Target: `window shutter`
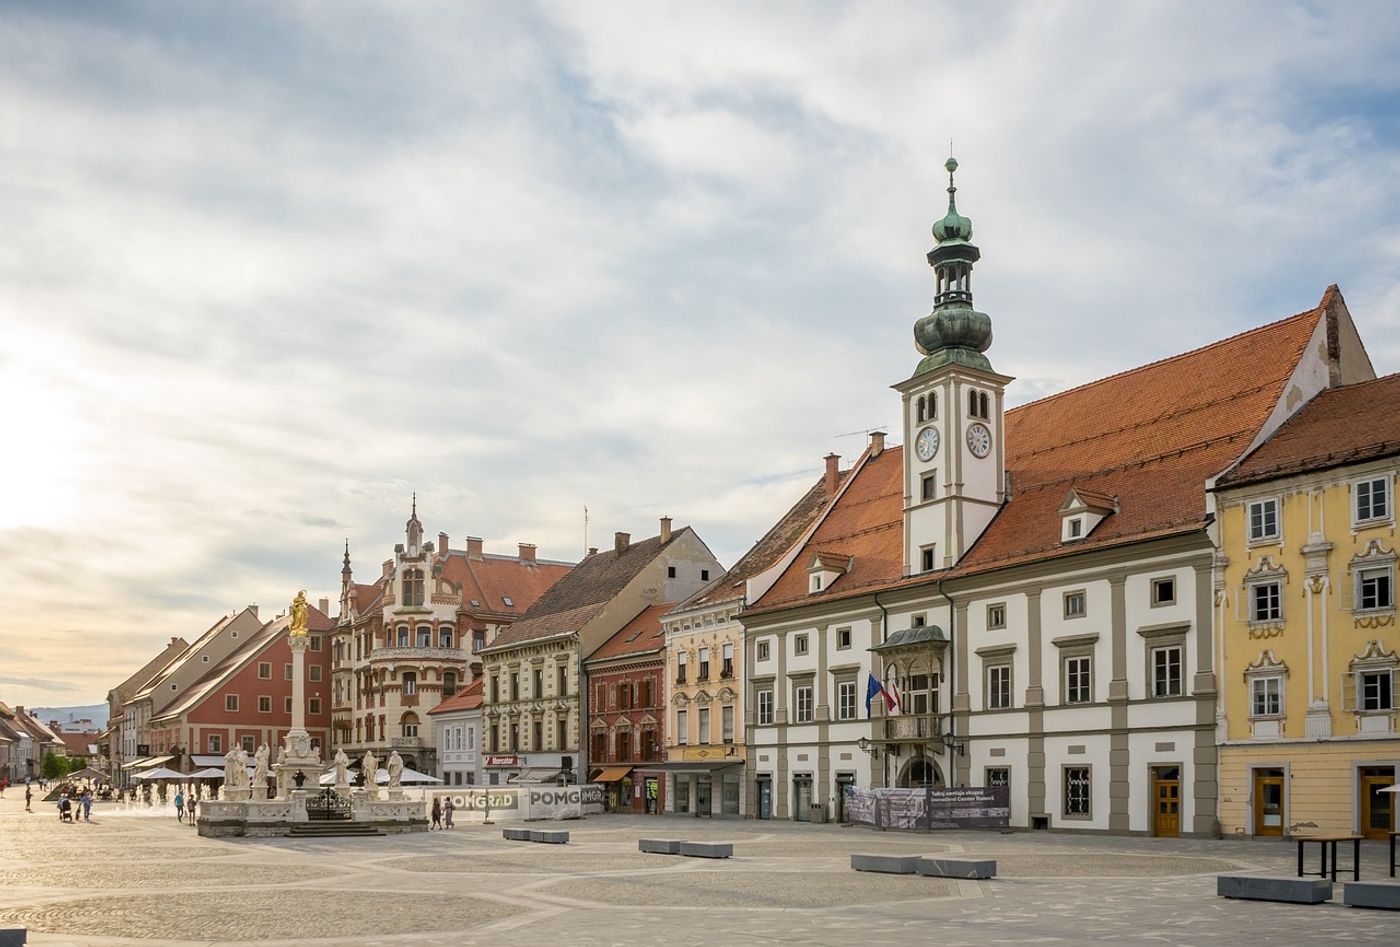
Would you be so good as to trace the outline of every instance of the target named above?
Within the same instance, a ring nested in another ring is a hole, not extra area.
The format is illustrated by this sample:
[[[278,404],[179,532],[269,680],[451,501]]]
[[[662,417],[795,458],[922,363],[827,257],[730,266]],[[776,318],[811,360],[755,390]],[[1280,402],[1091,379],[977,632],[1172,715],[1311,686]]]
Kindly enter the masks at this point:
[[[1338,608],[1342,611],[1352,611],[1354,607],[1356,579],[1356,573],[1349,570],[1343,575],[1343,580],[1335,585],[1334,589],[1337,596]]]
[[[1346,672],[1342,675],[1341,682],[1342,706],[1343,711],[1355,711],[1357,707],[1357,675],[1353,672]]]
[[[1246,585],[1240,588],[1238,594],[1234,596],[1234,611],[1236,621],[1243,622],[1249,619],[1248,603],[1250,598],[1250,587]]]

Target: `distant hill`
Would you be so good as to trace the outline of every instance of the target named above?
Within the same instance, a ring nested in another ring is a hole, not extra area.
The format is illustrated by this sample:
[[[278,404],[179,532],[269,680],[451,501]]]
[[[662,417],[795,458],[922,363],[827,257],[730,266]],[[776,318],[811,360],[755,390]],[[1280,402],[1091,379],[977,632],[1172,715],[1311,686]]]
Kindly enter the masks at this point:
[[[98,729],[104,729],[107,725],[109,707],[106,703],[93,705],[60,707],[35,707],[26,709],[34,713],[45,724],[51,721],[57,721],[61,724],[67,725],[81,719],[91,719]]]

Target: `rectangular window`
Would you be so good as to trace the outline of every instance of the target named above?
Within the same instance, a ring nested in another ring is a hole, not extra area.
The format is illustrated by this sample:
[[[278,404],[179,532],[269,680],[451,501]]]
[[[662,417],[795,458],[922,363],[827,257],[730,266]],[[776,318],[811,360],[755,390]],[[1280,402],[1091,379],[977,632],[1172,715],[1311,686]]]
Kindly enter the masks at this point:
[[[269,662],[259,662],[257,675],[259,679],[270,680],[272,676],[271,663]]]
[[[769,660],[769,641],[761,641],[756,644],[756,661],[765,661]]]
[[[1006,607],[1004,603],[995,603],[987,606],[987,625],[988,629],[1004,629],[1006,626]]]
[[[926,624],[926,616],[923,614],[916,614],[911,616],[911,627],[924,627]]]
[[[272,700],[271,696],[264,695],[258,697],[258,713],[271,713],[272,707]]]
[[[1165,577],[1152,580],[1151,587],[1151,605],[1156,606],[1175,604],[1176,600],[1176,585],[1174,577]]]
[[[806,655],[808,652],[808,637],[805,633],[794,636],[794,655]]]
[[[322,649],[320,636],[312,636],[309,640],[310,651],[315,652],[320,652]]]
[[[208,752],[217,754],[222,752],[222,748],[221,735],[213,734],[208,736],[207,740]]]
[[[1073,539],[1082,538],[1084,521],[1082,517],[1074,517],[1068,520],[1067,527],[1067,534],[1068,538]]]
[[[1000,709],[1006,709],[1011,707],[1011,665],[1007,664],[989,666],[986,671],[987,679],[986,707],[991,710]]]
[[[1182,696],[1182,647],[1175,645],[1152,649],[1153,680],[1153,696],[1158,698]]]
[[[813,719],[813,690],[810,684],[794,686],[794,708],[795,714],[794,723],[810,723]]]
[[[1091,685],[1091,656],[1084,655],[1066,658],[1064,664],[1065,686],[1065,703],[1088,703],[1092,702]]]
[[[542,697],[544,692],[543,679],[543,672],[542,668],[535,668],[532,672],[532,697],[538,699]]]
[[[1390,515],[1389,484],[1389,478],[1374,478],[1357,483],[1355,493],[1355,518],[1357,522],[1388,519]]]
[[[1084,617],[1086,613],[1086,593],[1082,590],[1064,593],[1064,615],[1065,619]]]
[[[289,681],[293,681],[293,665],[287,662],[284,666],[284,680]]]
[[[452,634],[451,630],[440,630],[439,635],[439,647],[446,649],[452,648]]]
[[[676,578],[677,574],[676,567],[674,566],[668,566],[667,570],[667,574],[668,578]]]
[[[1383,670],[1358,672],[1358,689],[1360,697],[1360,709],[1364,711],[1389,711],[1394,709],[1393,672],[1388,668]]]
[[[706,647],[699,648],[699,671],[697,681],[707,681],[709,678],[710,650]]]
[[[726,705],[722,707],[722,738],[724,745],[733,744],[734,740],[734,728],[735,722],[734,707],[731,705]]]
[[[936,494],[936,475],[931,473],[923,476],[921,480],[921,500],[928,501],[934,499]]]
[[[1248,521],[1249,541],[1256,542],[1278,539],[1279,535],[1278,500],[1273,498],[1248,503]]]
[[[929,546],[921,549],[921,571],[927,572],[934,570],[936,562],[935,557],[935,546]]]
[[[567,665],[560,665],[557,669],[557,673],[556,692],[557,696],[567,696],[568,692],[568,679],[567,674],[568,670]]]
[[[688,720],[687,711],[679,709],[676,713],[676,727],[677,741],[678,745],[688,745],[689,741]]]
[[[1282,678],[1275,676],[1253,678],[1251,682],[1251,716],[1256,717],[1279,716],[1281,712]]]
[[[856,683],[852,681],[840,681],[837,685],[837,720],[856,720]]]
[[[1250,620],[1255,622],[1272,621],[1277,621],[1281,619],[1281,585],[1278,581],[1256,583],[1250,587]]]
[[[837,650],[848,650],[851,646],[851,628],[847,627],[837,628]]]
[[[773,724],[774,714],[774,695],[771,689],[757,690],[757,726],[769,726]]]
[[[677,657],[677,676],[676,680],[678,684],[685,684],[687,681],[687,654],[684,652],[678,652]]]
[[[284,698],[284,713],[289,715],[292,713],[293,705],[292,698],[289,696]]]
[[[227,694],[225,700],[225,709],[229,712],[237,712],[239,708],[239,699],[237,694]]]
[[[1395,605],[1393,590],[1393,575],[1391,567],[1361,569],[1358,574],[1358,592],[1357,605],[1362,610],[1394,609]]]
[[[733,659],[734,655],[734,645],[731,643],[726,643],[722,645],[722,661],[721,678],[729,678],[733,677],[734,671]]]
[[[309,674],[309,680],[312,682],[320,682],[322,679],[322,666],[314,664],[309,666],[308,670]]]
[[[1091,814],[1091,772],[1089,767],[1064,767],[1064,799],[1063,816],[1070,818],[1089,818]]]
[[[1010,780],[1009,776],[1010,772],[1009,767],[987,767],[985,771],[985,785],[989,787],[1010,786]]]
[[[308,700],[308,713],[312,715],[319,715],[321,712],[321,698],[313,697]]]
[[[703,745],[708,745],[710,742],[710,712],[708,708],[700,708],[697,713],[698,737],[698,742]]]
[[[246,735],[241,738],[241,742],[243,750],[248,753],[251,754],[255,752],[256,737]]]

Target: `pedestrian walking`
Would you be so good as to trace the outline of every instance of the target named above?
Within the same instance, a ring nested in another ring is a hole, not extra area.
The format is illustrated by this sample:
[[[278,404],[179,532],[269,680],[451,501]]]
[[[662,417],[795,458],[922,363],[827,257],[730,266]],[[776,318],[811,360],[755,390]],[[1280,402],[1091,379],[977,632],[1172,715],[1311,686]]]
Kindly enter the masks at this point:
[[[198,797],[192,796],[187,802],[188,813],[189,819],[189,823],[192,827],[196,825],[196,810],[198,802]]]
[[[85,788],[82,793],[81,797],[81,801],[83,813],[83,822],[90,822],[90,814],[92,803],[92,793],[90,788]]]
[[[451,797],[448,797],[445,802],[443,808],[445,820],[445,828],[450,829],[454,828],[454,818],[455,806]]]
[[[434,797],[431,809],[431,828],[442,829],[441,819],[442,815],[441,803],[439,798]]]
[[[177,821],[183,822],[184,816],[185,797],[182,790],[177,790],[174,800],[174,804],[177,812]]]
[[[25,811],[32,813],[32,809],[31,805],[32,799],[32,786],[26,781],[25,790]]]

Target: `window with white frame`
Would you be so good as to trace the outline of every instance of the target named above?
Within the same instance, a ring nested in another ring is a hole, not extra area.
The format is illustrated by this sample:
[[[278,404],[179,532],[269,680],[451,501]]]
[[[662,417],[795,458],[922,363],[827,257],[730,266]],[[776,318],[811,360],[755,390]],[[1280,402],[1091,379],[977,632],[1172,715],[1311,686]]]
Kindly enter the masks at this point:
[[[677,743],[680,745],[688,745],[689,741],[688,720],[688,715],[686,710],[676,710],[676,723]]]
[[[987,606],[987,628],[991,630],[1006,628],[1006,608],[1005,603],[995,603]]]
[[[1063,599],[1064,607],[1064,615],[1066,619],[1083,617],[1087,614],[1086,593],[1082,590],[1064,593]]]
[[[1091,673],[1092,658],[1088,655],[1081,655],[1064,658],[1064,702],[1072,704],[1079,703],[1088,703],[1092,702]]]
[[[1394,565],[1385,565],[1358,569],[1356,573],[1356,608],[1363,611],[1390,610],[1395,609],[1394,588]]]
[[[710,709],[701,707],[697,713],[698,735],[698,743],[702,745],[708,745],[710,742]]]
[[[1251,717],[1274,717],[1282,714],[1283,679],[1277,675],[1251,677]]]
[[[1358,707],[1361,711],[1376,712],[1391,711],[1395,709],[1394,679],[1396,674],[1393,669],[1382,669],[1364,670],[1357,673],[1357,685]]]
[[[1011,664],[994,664],[986,667],[986,708],[990,710],[1011,708],[1012,704],[1011,698],[1012,686]]]
[[[811,683],[795,685],[793,693],[794,701],[794,723],[810,723],[813,719],[813,689]]]
[[[794,635],[794,655],[806,655],[808,652],[808,635],[804,633]]]
[[[844,680],[837,683],[837,720],[856,720],[856,682],[849,680]]]
[[[731,705],[725,705],[721,708],[722,712],[722,740],[725,745],[734,744],[735,730],[735,708]]]
[[[838,650],[846,650],[851,647],[852,639],[852,631],[850,627],[841,627],[837,629],[837,642],[836,646]]]
[[[761,662],[769,660],[770,652],[770,646],[768,640],[756,642],[756,660]]]
[[[996,766],[994,767],[986,767],[985,772],[985,786],[990,787],[1002,787],[1010,785],[1010,768],[1005,766]]]
[[[1249,587],[1250,622],[1270,622],[1282,620],[1281,582],[1277,580],[1252,583]]]
[[[774,717],[774,691],[770,688],[763,688],[756,691],[757,719],[757,725],[764,726],[772,725]]]
[[[1169,645],[1152,649],[1151,657],[1152,665],[1152,696],[1158,698],[1182,696],[1182,658],[1183,650],[1180,645]]]
[[[1356,483],[1354,493],[1355,498],[1354,517],[1357,523],[1386,520],[1391,517],[1390,482],[1388,476],[1363,480]]]
[[[1067,818],[1091,818],[1091,768],[1087,766],[1066,766],[1063,771],[1064,790],[1063,801],[1063,815]]]
[[[1248,537],[1250,542],[1261,542],[1279,539],[1279,515],[1278,508],[1279,502],[1276,497],[1250,502],[1247,507]]]

